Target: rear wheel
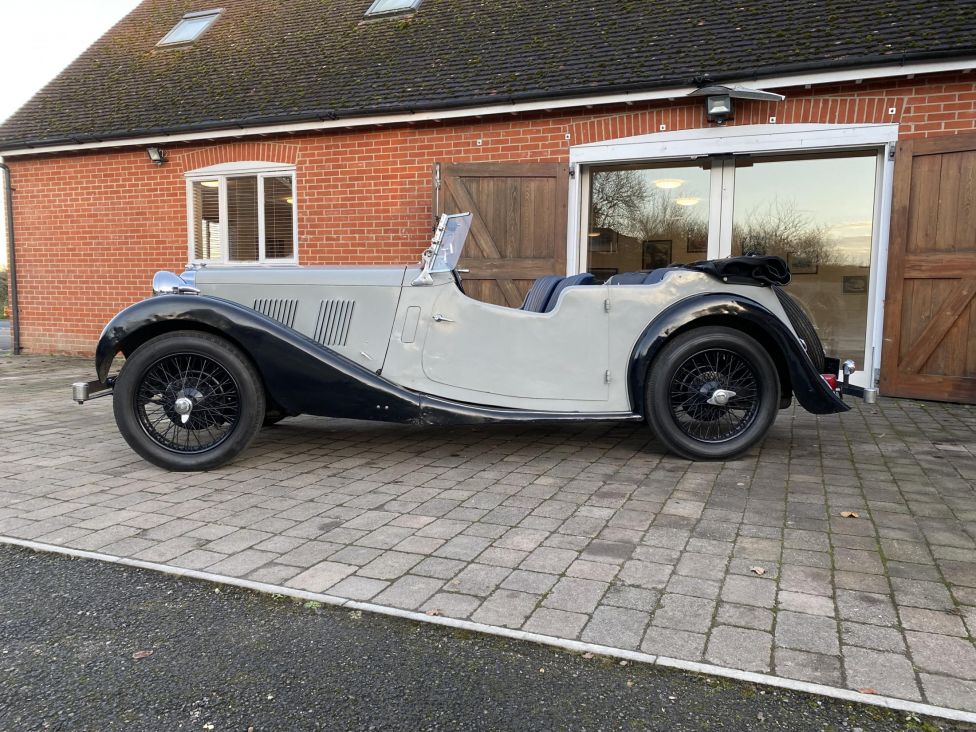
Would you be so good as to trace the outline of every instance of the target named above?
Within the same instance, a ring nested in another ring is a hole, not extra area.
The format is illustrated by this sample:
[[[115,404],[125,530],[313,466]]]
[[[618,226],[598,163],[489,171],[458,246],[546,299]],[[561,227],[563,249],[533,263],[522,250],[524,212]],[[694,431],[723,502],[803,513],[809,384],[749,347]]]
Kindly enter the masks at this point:
[[[115,385],[114,412],[120,432],[132,449],[149,462],[173,471],[207,470],[229,462],[248,446],[260,428],[265,415],[265,395],[258,375],[252,365],[238,348],[219,337],[194,331],[179,331],[154,338],[141,346],[127,358]]]
[[[744,452],[764,437],[776,416],[780,396],[778,375],[771,357],[757,341],[745,333],[726,327],[703,327],[681,334],[666,344],[651,366],[646,383],[645,412],[649,424],[657,437],[673,452],[691,459],[728,459]]]

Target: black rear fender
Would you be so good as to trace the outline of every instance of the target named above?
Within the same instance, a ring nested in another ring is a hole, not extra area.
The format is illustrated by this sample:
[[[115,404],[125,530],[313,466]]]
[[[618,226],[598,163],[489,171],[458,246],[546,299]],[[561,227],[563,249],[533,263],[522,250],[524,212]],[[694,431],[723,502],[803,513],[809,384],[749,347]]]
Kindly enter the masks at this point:
[[[648,370],[659,351],[670,339],[688,330],[698,327],[720,325],[742,331],[759,341],[771,356],[779,374],[782,396],[786,400],[792,394],[805,409],[817,415],[847,411],[849,407],[827,385],[796,337],[780,318],[763,305],[746,297],[725,293],[714,293],[693,296],[677,302],[658,315],[645,329],[632,352],[628,378],[631,401],[635,412],[644,414],[645,386]]]

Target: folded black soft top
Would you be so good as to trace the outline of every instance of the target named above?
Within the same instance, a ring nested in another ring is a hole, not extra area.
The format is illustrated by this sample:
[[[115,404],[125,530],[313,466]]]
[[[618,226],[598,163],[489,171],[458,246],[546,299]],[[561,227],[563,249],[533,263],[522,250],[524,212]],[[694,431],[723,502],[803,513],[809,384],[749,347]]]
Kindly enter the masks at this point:
[[[711,275],[725,282],[742,284],[787,285],[791,280],[791,274],[786,263],[781,257],[769,255],[746,255],[713,260],[704,260],[676,266],[703,272]]]

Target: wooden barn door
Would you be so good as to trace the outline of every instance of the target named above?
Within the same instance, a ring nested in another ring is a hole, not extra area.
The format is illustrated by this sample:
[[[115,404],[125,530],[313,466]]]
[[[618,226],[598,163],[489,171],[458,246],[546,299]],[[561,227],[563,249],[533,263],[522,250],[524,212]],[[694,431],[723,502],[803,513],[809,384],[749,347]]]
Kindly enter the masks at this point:
[[[544,274],[566,274],[566,237],[568,194],[568,169],[566,165],[537,163],[495,163],[445,164],[437,163],[434,172],[435,213],[472,212],[473,218],[471,232],[459,268],[469,270],[463,276],[465,292],[471,297],[486,302],[515,307],[520,305],[533,281]]]
[[[881,381],[881,394],[925,399],[976,403],[976,202],[976,134],[905,141],[898,144],[896,156]]]

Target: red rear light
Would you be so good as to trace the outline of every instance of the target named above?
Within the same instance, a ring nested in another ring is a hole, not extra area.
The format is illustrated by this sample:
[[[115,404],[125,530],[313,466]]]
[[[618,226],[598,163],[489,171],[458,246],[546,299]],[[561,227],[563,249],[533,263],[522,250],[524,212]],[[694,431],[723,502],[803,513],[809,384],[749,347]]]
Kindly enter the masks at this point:
[[[822,374],[822,377],[832,390],[836,391],[838,387],[838,380],[836,376],[832,374]]]

